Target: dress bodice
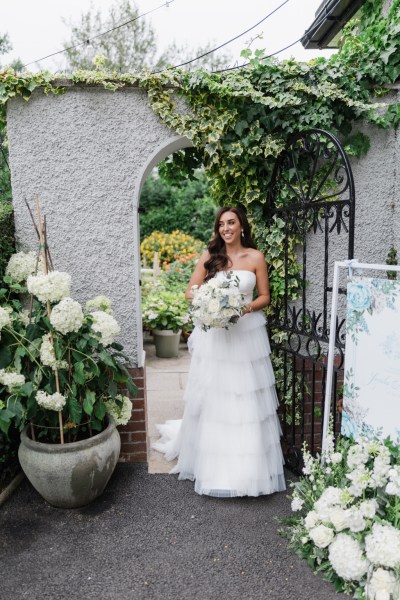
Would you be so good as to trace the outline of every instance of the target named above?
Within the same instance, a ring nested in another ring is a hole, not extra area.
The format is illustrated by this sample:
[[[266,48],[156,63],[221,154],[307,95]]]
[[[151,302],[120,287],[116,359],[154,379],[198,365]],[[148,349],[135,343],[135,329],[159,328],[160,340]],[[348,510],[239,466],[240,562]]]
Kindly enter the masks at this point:
[[[245,295],[245,303],[251,302],[253,298],[253,292],[256,282],[256,276],[254,272],[248,270],[232,269],[228,271],[218,271],[217,276],[221,277],[225,277],[227,272],[231,272],[239,278],[239,288],[241,293]]]

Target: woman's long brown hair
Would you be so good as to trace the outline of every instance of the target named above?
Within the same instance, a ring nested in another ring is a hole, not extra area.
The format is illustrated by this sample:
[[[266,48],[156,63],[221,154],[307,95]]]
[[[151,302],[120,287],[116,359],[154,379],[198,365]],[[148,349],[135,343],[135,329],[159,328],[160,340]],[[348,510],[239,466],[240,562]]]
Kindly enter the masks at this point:
[[[241,237],[241,243],[244,247],[257,249],[251,235],[251,229],[245,212],[239,207],[224,206],[219,209],[216,215],[214,226],[214,236],[208,245],[208,250],[211,257],[203,264],[208,273],[204,281],[207,281],[216,275],[217,271],[225,270],[229,265],[229,259],[226,252],[225,244],[219,232],[219,223],[222,215],[227,212],[232,212],[238,217],[243,233]]]

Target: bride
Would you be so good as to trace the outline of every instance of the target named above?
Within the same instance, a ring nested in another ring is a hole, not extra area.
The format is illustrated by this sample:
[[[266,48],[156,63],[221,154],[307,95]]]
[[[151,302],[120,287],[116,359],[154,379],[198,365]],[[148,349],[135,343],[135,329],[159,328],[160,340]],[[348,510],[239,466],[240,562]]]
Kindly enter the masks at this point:
[[[262,309],[269,304],[270,298],[267,268],[263,254],[255,248],[246,214],[239,207],[221,207],[217,214],[214,227],[214,237],[208,245],[208,249],[200,258],[188,285],[186,296],[189,300],[193,297],[192,286],[200,286],[213,277],[224,278],[229,271],[240,279],[239,289],[246,299],[241,318],[228,329],[214,328],[204,331],[196,326],[188,341],[192,356],[186,389],[184,394],[185,408],[182,421],[170,421],[157,426],[162,438],[152,446],[164,454],[168,461],[178,456],[178,463],[170,472],[179,474],[179,479],[194,480],[196,493],[221,497],[256,496],[284,490],[283,457],[280,445],[280,424],[276,413],[277,401],[273,372],[269,356],[270,348]],[[258,293],[253,300],[254,287]]]

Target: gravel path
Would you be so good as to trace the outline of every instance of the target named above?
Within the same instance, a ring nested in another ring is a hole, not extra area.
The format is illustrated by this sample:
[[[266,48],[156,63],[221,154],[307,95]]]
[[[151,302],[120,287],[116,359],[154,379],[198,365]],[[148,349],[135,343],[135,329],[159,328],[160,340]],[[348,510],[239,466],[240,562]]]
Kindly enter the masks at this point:
[[[103,496],[86,508],[71,510],[55,509],[46,504],[25,479],[19,488],[0,510],[0,556],[1,572],[0,597],[9,600],[129,600],[207,600],[216,599],[243,600],[339,600],[332,586],[313,574],[305,562],[293,555],[287,548],[287,542],[276,533],[279,526],[273,517],[291,513],[286,493],[252,499],[216,499],[195,495],[191,481],[179,482],[174,475],[149,475],[144,465],[119,464]]]

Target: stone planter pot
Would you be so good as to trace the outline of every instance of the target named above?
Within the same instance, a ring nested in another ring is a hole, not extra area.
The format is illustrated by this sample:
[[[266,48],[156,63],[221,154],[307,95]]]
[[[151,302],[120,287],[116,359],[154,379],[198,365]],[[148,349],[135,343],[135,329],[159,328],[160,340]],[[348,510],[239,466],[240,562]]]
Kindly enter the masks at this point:
[[[153,330],[153,334],[155,343],[156,351],[156,356],[163,358],[169,358],[178,357],[180,339],[181,333],[181,329],[176,333],[170,330]]]
[[[120,451],[120,436],[113,419],[110,418],[106,429],[90,438],[76,442],[64,444],[50,444],[34,441],[28,436],[28,427],[21,434],[21,442],[18,454],[21,466],[25,474],[33,486],[45,500],[55,507],[66,508],[76,508],[86,505],[101,495],[113,472],[117,463]]]

